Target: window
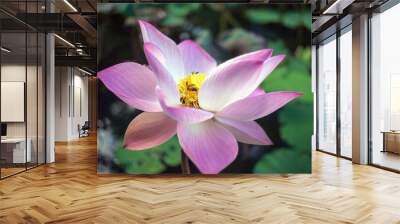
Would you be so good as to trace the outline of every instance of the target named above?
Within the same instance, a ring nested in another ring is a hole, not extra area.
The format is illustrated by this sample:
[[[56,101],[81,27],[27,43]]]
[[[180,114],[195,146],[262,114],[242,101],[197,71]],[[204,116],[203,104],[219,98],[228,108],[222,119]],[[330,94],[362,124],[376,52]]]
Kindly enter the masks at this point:
[[[44,67],[45,63],[45,35],[34,28],[15,18],[10,14],[0,12],[0,16],[2,19],[0,23],[0,45],[1,49],[0,66],[0,91],[1,89],[0,106],[1,115],[0,121],[2,128],[2,137],[0,147],[0,178],[4,178],[11,175],[18,173],[45,163],[45,71]],[[17,4],[19,8],[12,8],[22,15],[25,13],[38,13],[42,4],[38,1],[26,2],[21,2]],[[0,6],[14,6],[16,2],[1,2]]]
[[[337,77],[336,68],[336,36],[333,36],[324,43],[319,45],[317,53],[318,55],[318,86],[318,106],[318,149],[324,151],[332,153],[336,153],[336,75]]]
[[[400,64],[398,58],[398,54],[400,51],[400,34],[396,28],[400,19],[400,5],[397,5],[379,14],[375,14],[371,19],[371,81],[370,116],[371,126],[370,135],[372,143],[371,154],[371,161],[373,164],[397,170],[400,170],[400,72]]]
[[[348,158],[352,158],[352,38],[351,25],[349,27],[343,30],[340,39],[340,155]]]

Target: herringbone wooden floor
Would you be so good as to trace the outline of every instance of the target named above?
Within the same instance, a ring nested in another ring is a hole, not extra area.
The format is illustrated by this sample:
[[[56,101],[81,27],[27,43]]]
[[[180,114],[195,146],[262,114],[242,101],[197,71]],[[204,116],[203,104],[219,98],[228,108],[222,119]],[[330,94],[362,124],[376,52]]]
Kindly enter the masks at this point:
[[[400,223],[400,175],[368,166],[351,165],[351,162],[318,152],[313,152],[313,175],[289,175],[288,177],[276,175],[260,176],[251,176],[245,175],[221,177],[166,177],[102,176],[96,175],[96,143],[94,137],[77,142],[57,145],[57,163],[40,167],[7,179],[0,181],[0,223],[158,223],[307,223],[371,223],[375,224]]]

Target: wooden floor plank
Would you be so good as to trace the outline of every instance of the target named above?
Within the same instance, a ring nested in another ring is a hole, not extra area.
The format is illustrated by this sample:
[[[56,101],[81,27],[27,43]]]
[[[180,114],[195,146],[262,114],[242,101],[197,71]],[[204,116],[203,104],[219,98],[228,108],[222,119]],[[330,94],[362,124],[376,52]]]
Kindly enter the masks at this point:
[[[96,175],[96,137],[89,137],[75,142],[56,144],[56,163],[40,167],[0,181],[0,223],[211,223],[400,223],[400,175],[369,166],[355,165],[348,161],[318,152],[313,152],[313,175],[291,175],[287,176],[277,175],[230,175],[226,177],[211,178],[198,176],[194,177],[162,177],[156,178],[121,175]]]

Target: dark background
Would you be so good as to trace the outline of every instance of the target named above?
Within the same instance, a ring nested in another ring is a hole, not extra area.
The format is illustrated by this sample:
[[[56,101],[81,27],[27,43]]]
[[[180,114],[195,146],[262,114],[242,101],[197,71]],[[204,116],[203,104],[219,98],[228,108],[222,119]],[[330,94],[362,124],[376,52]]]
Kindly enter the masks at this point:
[[[99,70],[124,61],[132,61],[142,64],[147,64],[144,56],[140,31],[136,19],[143,19],[153,24],[165,34],[178,43],[185,39],[193,39],[203,46],[219,63],[239,55],[264,48],[274,48],[274,55],[285,54],[287,59],[263,82],[262,87],[267,91],[302,91],[304,95],[272,114],[257,121],[264,129],[273,142],[274,146],[258,146],[239,143],[240,147],[238,158],[222,173],[311,173],[311,138],[313,126],[313,99],[311,91],[311,11],[307,5],[286,5],[238,4],[193,3],[181,4],[137,4],[98,4],[98,64]],[[98,173],[121,173],[143,174],[180,173],[180,148],[176,137],[159,147],[142,151],[129,151],[122,148],[122,140],[126,129],[131,120],[142,112],[130,107],[121,101],[103,86],[100,81],[99,90]],[[193,163],[191,167],[192,172],[198,172]]]

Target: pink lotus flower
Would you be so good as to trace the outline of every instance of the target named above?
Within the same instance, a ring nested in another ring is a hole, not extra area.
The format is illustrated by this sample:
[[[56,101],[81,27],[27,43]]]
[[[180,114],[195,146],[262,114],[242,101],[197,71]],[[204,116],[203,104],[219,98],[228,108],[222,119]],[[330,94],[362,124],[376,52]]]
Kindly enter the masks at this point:
[[[154,147],[165,142],[177,133],[181,147],[185,153],[203,174],[217,174],[230,164],[236,157],[238,153],[238,145],[237,141],[249,144],[266,145],[272,145],[271,141],[264,131],[254,120],[261,118],[270,114],[302,94],[298,92],[274,92],[266,93],[258,87],[283,59],[284,55],[272,56],[272,49],[265,49],[245,54],[227,61],[217,66],[216,61],[196,43],[190,40],[185,40],[178,45],[150,24],[144,21],[139,21],[144,44],[144,52],[150,67],[132,62],[121,63],[100,71],[98,76],[109,90],[129,105],[145,112],[137,116],[129,125],[125,133],[124,142],[125,148],[132,150],[142,150]]]

